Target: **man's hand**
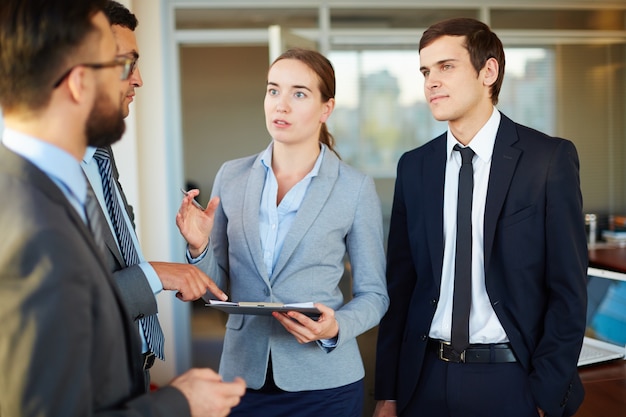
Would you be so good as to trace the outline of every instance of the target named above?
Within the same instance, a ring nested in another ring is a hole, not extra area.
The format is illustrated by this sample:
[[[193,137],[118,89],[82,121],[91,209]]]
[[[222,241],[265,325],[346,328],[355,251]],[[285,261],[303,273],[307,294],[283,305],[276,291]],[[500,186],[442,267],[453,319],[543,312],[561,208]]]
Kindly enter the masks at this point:
[[[397,417],[396,402],[394,401],[390,401],[382,400],[377,402],[374,412],[373,417]]]
[[[190,407],[192,417],[223,417],[228,415],[233,407],[240,403],[240,398],[245,394],[246,385],[243,379],[237,378],[231,383],[222,382],[220,375],[207,368],[200,369],[196,368],[188,371],[176,378],[171,383],[172,386],[180,390],[186,397]]]
[[[160,262],[149,262],[154,269],[162,283],[164,289],[177,291],[176,296],[183,301],[192,301],[198,299],[204,295],[207,290],[223,301],[227,300],[228,296],[215,284],[213,280],[195,266],[189,264]]]

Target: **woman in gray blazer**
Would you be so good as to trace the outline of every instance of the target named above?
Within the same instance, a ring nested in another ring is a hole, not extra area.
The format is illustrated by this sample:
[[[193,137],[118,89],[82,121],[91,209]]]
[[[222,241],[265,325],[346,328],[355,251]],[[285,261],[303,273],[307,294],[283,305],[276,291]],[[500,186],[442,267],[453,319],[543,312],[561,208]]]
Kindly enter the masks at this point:
[[[199,192],[193,189],[183,201],[177,217],[177,224],[188,245],[188,258],[211,277],[235,301],[295,303],[313,301],[322,314],[316,321],[296,311],[269,316],[229,315],[219,372],[226,381],[242,375],[250,388],[231,416],[318,416],[323,415],[360,417],[362,412],[364,370],[356,340],[357,336],[378,324],[389,304],[385,280],[385,262],[380,202],[372,179],[343,163],[333,149],[334,140],[324,124],[334,109],[335,79],[331,63],[318,52],[294,48],[284,53],[270,66],[264,104],[267,128],[273,140],[261,154],[226,162],[217,173],[209,206],[203,211],[192,205],[192,199]],[[349,256],[352,278],[352,298],[345,301],[338,285],[344,273],[344,256]]]

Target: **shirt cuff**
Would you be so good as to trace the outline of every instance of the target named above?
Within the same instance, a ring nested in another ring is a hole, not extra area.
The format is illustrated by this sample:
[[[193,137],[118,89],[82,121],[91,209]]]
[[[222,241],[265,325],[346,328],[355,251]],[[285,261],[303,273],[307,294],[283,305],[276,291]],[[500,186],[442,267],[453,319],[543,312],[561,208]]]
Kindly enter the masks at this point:
[[[338,341],[338,336],[335,337],[330,339],[321,339],[317,341],[317,342],[322,349],[327,353],[329,353],[337,347]]]
[[[161,292],[163,289],[162,283],[153,267],[147,262],[142,262],[138,264],[145,276],[152,290],[155,295]]]
[[[207,254],[209,245],[207,244],[206,248],[205,249],[198,257],[194,258],[191,255],[188,247],[187,246],[186,253],[186,258],[188,262],[189,263],[193,265],[199,263],[206,255]]]

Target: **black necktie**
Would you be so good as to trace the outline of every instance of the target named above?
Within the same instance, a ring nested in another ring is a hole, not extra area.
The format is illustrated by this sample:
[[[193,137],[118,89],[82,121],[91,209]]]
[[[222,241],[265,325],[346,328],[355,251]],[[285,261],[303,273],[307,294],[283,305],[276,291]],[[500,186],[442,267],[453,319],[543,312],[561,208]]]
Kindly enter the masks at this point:
[[[114,229],[122,255],[127,266],[131,266],[140,263],[138,254],[132,240],[131,232],[123,216],[112,174],[111,159],[108,149],[102,148],[98,148],[94,154],[94,158],[97,163],[102,181],[104,197],[109,215],[113,224]],[[149,315],[139,320],[143,332],[149,349],[160,359],[164,358],[163,350],[164,338],[158,319],[157,315]]]
[[[471,222],[473,183],[473,171],[472,160],[474,153],[470,147],[463,148],[457,144],[453,150],[461,152],[462,162],[459,174],[458,189],[457,218],[457,226],[454,287],[453,300],[451,342],[453,349],[458,353],[463,352],[469,345],[469,319],[471,303],[471,288],[472,248],[472,226]]]

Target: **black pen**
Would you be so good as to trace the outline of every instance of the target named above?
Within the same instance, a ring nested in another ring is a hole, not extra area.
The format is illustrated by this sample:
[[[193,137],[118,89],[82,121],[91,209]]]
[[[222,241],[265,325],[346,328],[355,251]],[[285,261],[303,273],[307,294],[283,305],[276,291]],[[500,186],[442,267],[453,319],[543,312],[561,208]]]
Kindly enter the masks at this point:
[[[198,208],[204,211],[204,208],[194,199],[192,199],[193,204]],[[188,195],[188,191],[186,191],[182,188],[181,187],[181,192],[186,196]]]

